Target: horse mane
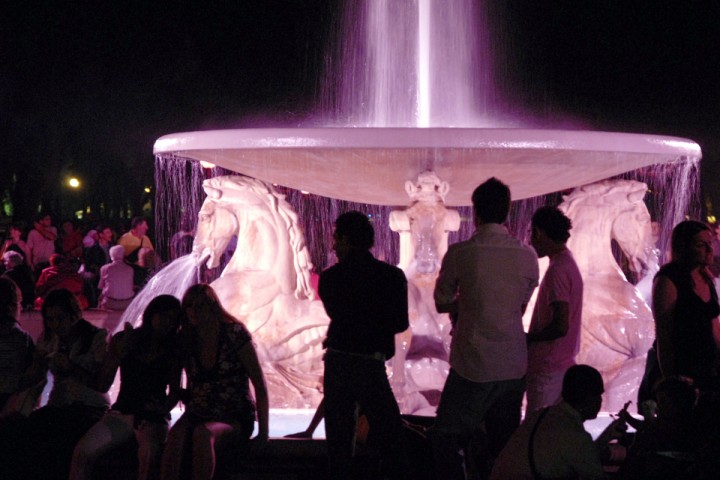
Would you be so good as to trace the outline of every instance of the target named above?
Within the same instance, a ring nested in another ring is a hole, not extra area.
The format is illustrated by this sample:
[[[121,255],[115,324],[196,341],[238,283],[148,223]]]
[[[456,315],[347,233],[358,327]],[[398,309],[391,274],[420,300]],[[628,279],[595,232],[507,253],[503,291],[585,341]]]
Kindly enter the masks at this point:
[[[295,298],[314,298],[314,291],[310,283],[310,272],[312,268],[312,264],[303,233],[299,227],[298,218],[292,207],[285,199],[285,195],[279,193],[269,184],[255,178],[239,175],[216,177],[206,180],[206,187],[214,188],[223,191],[229,187],[234,190],[249,190],[259,198],[263,199],[273,213],[273,217],[279,217],[289,236],[290,247],[294,253],[293,262],[296,274]]]
[[[622,201],[632,203],[642,200],[647,190],[647,185],[640,181],[625,179],[610,179],[576,188],[569,194],[563,196],[563,209],[568,212],[582,206],[597,206],[618,204]]]

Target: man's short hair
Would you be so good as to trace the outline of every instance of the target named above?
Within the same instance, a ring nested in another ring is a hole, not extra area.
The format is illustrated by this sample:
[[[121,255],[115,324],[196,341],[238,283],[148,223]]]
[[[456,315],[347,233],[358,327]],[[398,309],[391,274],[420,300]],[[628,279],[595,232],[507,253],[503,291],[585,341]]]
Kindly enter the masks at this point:
[[[346,236],[351,246],[369,250],[374,244],[374,230],[366,215],[358,211],[351,211],[340,215],[335,222],[335,230],[336,234]]]
[[[139,226],[144,222],[148,222],[146,218],[141,216],[136,216],[138,217],[133,217],[131,221],[131,229],[133,229]]]
[[[511,196],[509,187],[495,177],[492,177],[477,187],[472,194],[472,199],[474,215],[484,223],[496,223],[501,224],[506,221],[510,208]]]
[[[598,370],[588,365],[572,365],[566,372],[563,379],[562,388],[562,398],[569,403],[572,404],[579,402],[594,396],[601,395],[604,391],[604,386],[602,377]]]
[[[545,206],[537,209],[532,218],[532,227],[542,231],[551,239],[556,242],[566,243],[570,236],[570,230],[572,227],[572,222],[560,209],[554,206]]]
[[[50,215],[49,213],[45,212],[37,212],[33,217],[33,221],[34,223],[38,223],[40,222],[47,217],[51,216]]]

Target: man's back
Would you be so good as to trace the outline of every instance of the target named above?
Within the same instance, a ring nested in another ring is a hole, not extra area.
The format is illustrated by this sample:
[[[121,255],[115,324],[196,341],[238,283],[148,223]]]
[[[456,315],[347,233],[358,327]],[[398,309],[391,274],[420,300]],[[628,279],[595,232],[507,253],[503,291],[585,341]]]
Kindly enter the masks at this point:
[[[369,252],[355,252],[346,259],[323,272],[320,278],[319,293],[331,321],[326,342],[327,347],[347,352],[360,353],[383,352],[388,358],[394,353],[394,334],[404,330],[408,327],[407,284],[404,274],[400,269],[374,259]]]
[[[527,304],[538,281],[537,259],[534,251],[509,235],[505,227],[498,224],[481,224],[471,239],[451,246],[444,258],[435,289],[435,301],[439,305],[452,303],[457,291],[458,319],[453,332],[450,361],[452,367],[463,377],[474,382],[483,382],[512,379],[524,376],[527,365],[527,354],[522,321],[522,307]]]

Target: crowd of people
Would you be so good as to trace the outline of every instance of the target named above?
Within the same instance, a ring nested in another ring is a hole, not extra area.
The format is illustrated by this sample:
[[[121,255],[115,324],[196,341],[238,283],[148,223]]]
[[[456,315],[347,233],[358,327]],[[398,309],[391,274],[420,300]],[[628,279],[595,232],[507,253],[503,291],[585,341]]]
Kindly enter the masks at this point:
[[[432,451],[429,470],[437,479],[480,479],[607,478],[612,465],[612,478],[717,478],[720,429],[720,307],[710,268],[714,261],[712,228],[688,219],[673,228],[670,260],[658,271],[653,284],[652,307],[656,325],[656,344],[649,354],[636,417],[625,408],[594,441],[582,424],[598,415],[605,387],[601,375],[592,365],[576,365],[582,322],[583,279],[566,244],[573,224],[559,208],[540,207],[532,217],[530,246],[518,241],[505,226],[511,203],[510,188],[493,177],[476,188],[472,196],[475,231],[471,238],[448,247],[433,293],[438,312],[448,313],[452,324],[449,370],[432,427],[420,429]],[[0,401],[5,409],[0,425],[0,464],[4,472],[22,478],[93,478],[100,459],[134,436],[137,442],[138,479],[213,479],[224,451],[232,450],[234,458],[247,459],[267,442],[269,429],[268,391],[251,333],[221,303],[210,285],[200,283],[187,289],[182,299],[159,295],[146,307],[140,327],[129,326],[112,336],[82,319],[82,297],[65,283],[48,291],[40,305],[44,329],[36,345],[18,325],[19,311],[26,303],[22,289],[9,277],[0,281]],[[324,398],[317,416],[325,418],[330,479],[358,478],[354,454],[358,415],[361,411],[379,459],[378,478],[410,478],[412,460],[407,421],[402,418],[386,374],[386,362],[394,355],[395,335],[409,328],[407,282],[403,270],[373,258],[374,230],[366,215],[353,211],[337,217],[332,245],[339,262],[321,273],[317,290],[330,320],[324,343]],[[139,219],[114,247],[103,227],[92,245],[83,245],[86,274],[95,273],[103,290],[112,277],[133,275],[126,262],[151,247],[146,223]],[[48,248],[57,238],[49,219],[39,217],[32,242],[21,243],[21,234],[13,233],[9,258],[24,254],[30,269],[47,260],[51,266],[40,270],[43,287],[71,273],[60,260],[78,253],[77,234],[62,243],[61,254]],[[55,379],[47,404],[39,408],[23,399],[44,386],[49,371]],[[103,305],[122,309],[128,293],[114,287]],[[523,329],[522,316],[535,289],[539,290],[528,332]],[[112,406],[107,392],[119,368],[121,390]],[[182,417],[170,427],[168,414],[180,400],[186,405]],[[541,280],[537,257],[549,257],[549,268]],[[522,399],[526,398],[526,415],[522,421]],[[107,252],[104,266],[98,252]],[[312,429],[296,436],[312,436]]]
[[[136,294],[159,268],[161,263],[147,234],[148,228],[147,220],[142,217],[133,218],[129,230],[118,237],[114,229],[104,223],[82,232],[72,220],[63,221],[60,233],[53,225],[51,214],[40,213],[33,220],[33,228],[27,232],[23,222],[14,222],[9,225],[6,238],[0,246],[0,274],[13,280],[21,288],[23,308],[40,310],[45,298],[51,291],[62,288],[70,290],[76,295],[83,310],[96,307],[113,310],[123,310]]]

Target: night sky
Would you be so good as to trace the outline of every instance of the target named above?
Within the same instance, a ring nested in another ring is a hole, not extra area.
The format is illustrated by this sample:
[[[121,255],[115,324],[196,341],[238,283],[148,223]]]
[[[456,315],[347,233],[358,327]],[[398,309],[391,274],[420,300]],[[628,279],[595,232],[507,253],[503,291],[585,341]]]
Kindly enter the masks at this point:
[[[120,1],[15,2],[0,13],[1,38],[0,114],[2,118],[0,141],[4,147],[0,187],[12,198],[17,216],[27,218],[39,203],[62,212],[87,203],[97,215],[103,202],[106,216],[128,207],[137,212],[144,200],[143,187],[153,185],[152,143],[163,134],[189,130],[305,124],[317,104],[324,59],[340,2],[313,0],[248,0],[201,2]],[[546,117],[573,116],[593,129],[674,135],[693,139],[703,147],[703,195],[714,203],[713,214],[720,212],[720,60],[720,1],[555,0],[549,1],[488,0],[487,7],[493,20],[492,33],[495,44],[496,83],[518,108]],[[60,184],[69,173],[80,177],[85,185],[73,194]]]

